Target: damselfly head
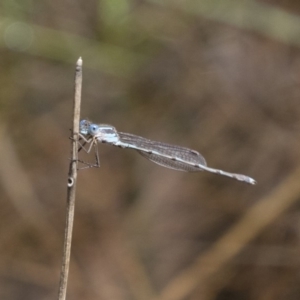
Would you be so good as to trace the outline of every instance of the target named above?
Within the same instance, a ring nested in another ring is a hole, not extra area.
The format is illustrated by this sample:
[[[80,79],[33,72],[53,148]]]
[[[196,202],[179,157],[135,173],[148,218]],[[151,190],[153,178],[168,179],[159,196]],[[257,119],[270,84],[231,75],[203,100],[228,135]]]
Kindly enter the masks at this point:
[[[84,135],[88,135],[89,133],[89,129],[91,124],[92,123],[86,120],[82,120],[80,121],[79,130],[80,134]]]
[[[94,124],[89,121],[85,120],[81,120],[80,122],[80,126],[79,130],[82,135],[89,135],[94,136],[98,134],[102,131],[101,130],[102,125],[100,125]],[[106,126],[105,124],[104,126]]]

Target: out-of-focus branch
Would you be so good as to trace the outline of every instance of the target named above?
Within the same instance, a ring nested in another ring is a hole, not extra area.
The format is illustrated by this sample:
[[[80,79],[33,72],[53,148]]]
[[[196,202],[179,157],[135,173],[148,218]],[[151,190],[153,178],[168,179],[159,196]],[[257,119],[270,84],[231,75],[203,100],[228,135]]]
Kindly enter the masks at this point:
[[[10,18],[2,18],[0,25],[0,36],[5,36],[5,40],[0,38],[0,47],[11,48],[15,51],[21,51],[29,54],[36,55],[66,63],[73,63],[79,52],[85,57],[85,66],[92,69],[96,69],[102,72],[118,76],[126,76],[140,66],[145,59],[144,55],[131,51],[125,48],[83,37],[73,34],[37,25],[33,23],[20,21],[21,20]],[[18,38],[22,33],[22,39]]]
[[[247,244],[260,234],[266,227],[271,225],[276,219],[290,208],[293,204],[299,200],[300,190],[299,180],[300,176],[300,167],[270,194],[260,201],[247,211],[244,217],[213,245],[211,249],[204,254],[200,256],[192,266],[184,271],[171,282],[163,291],[158,300],[176,300],[185,299],[187,295],[191,294],[198,286],[204,284],[204,282],[212,276],[220,273],[229,261],[242,251]]]
[[[239,0],[222,0],[186,1],[166,1],[148,0],[148,2],[154,3],[168,8],[177,9],[195,16],[200,16],[205,18],[235,26],[241,29],[254,31],[267,37],[289,44],[300,47],[300,17],[273,6],[259,2],[248,0],[241,1]]]

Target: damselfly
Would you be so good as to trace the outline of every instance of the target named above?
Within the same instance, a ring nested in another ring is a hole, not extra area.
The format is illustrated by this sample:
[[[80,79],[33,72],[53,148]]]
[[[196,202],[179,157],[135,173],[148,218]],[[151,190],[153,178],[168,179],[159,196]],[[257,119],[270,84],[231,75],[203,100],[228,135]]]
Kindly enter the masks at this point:
[[[119,132],[111,125],[100,124],[98,125],[86,120],[82,120],[80,123],[80,136],[84,142],[81,148],[83,148],[89,153],[93,146],[97,147],[97,142],[110,144],[122,148],[129,148],[135,150],[148,160],[165,167],[176,170],[189,172],[206,171],[224,176],[250,184],[256,184],[256,181],[252,178],[245,175],[232,173],[221,170],[208,167],[204,158],[201,154],[194,150],[151,140],[135,135],[127,133]],[[100,163],[97,148],[96,150],[96,164],[86,164],[90,167],[99,167]],[[89,144],[88,150],[83,147],[86,143]]]

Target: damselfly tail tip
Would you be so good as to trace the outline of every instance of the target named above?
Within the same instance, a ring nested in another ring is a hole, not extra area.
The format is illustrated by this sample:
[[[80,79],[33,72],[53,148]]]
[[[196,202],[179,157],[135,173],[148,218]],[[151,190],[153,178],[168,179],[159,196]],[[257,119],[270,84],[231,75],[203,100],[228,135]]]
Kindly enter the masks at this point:
[[[250,177],[249,183],[253,185],[256,185],[257,183],[257,181],[251,178]]]
[[[252,185],[256,185],[257,183],[257,181],[250,177],[246,177],[242,180],[245,182]]]
[[[258,182],[257,181],[250,177],[245,175],[239,174],[234,174],[235,176],[231,178],[235,178],[235,179],[240,181],[243,182],[253,185],[254,185]]]

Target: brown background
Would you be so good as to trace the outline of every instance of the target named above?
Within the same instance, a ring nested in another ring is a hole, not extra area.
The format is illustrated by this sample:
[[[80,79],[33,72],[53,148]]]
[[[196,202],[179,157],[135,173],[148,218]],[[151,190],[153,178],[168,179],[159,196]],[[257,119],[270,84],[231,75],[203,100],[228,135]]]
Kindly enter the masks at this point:
[[[113,124],[118,130],[192,148],[202,153],[210,166],[254,177],[259,183],[254,187],[227,178],[206,173],[184,173],[162,168],[147,161],[133,151],[117,149],[108,145],[100,145],[101,168],[81,171],[79,175],[68,299],[91,299],[228,300],[254,300],[300,299],[300,212],[300,82],[300,5],[298,1],[166,1],[164,5],[151,1],[116,1],[3,0],[0,5],[0,194],[0,299],[55,299],[57,295],[64,231],[68,165],[75,62],[82,55],[84,67],[82,116],[95,122]]]

